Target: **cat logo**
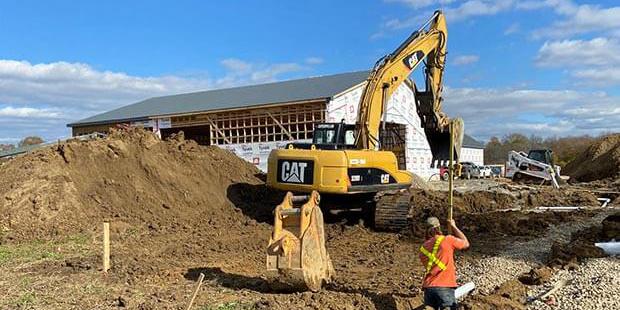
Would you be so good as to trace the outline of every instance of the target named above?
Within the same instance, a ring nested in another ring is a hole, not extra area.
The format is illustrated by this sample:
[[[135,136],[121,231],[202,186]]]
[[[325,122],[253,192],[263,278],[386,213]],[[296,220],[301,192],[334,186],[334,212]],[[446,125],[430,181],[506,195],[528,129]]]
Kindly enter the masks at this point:
[[[278,160],[278,181],[285,183],[311,184],[313,175],[313,161],[300,161]]]
[[[424,53],[421,51],[416,51],[403,59],[403,63],[410,69],[414,69],[417,65],[424,57]]]

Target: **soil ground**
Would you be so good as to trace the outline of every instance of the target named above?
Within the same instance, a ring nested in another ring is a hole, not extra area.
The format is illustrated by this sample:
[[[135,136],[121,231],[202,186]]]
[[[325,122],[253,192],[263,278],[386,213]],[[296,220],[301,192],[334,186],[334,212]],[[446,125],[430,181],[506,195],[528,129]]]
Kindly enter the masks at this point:
[[[421,304],[420,286],[423,269],[418,261],[419,233],[380,233],[356,223],[351,212],[331,217],[326,226],[327,246],[336,271],[335,281],[317,293],[274,291],[264,273],[265,251],[271,229],[271,213],[283,194],[267,189],[258,170],[232,154],[215,147],[201,147],[178,136],[169,141],[159,141],[152,134],[136,131],[119,131],[104,139],[70,142],[11,160],[0,167],[0,274],[0,288],[4,293],[0,303],[1,309],[186,309],[200,272],[206,275],[193,309],[413,309]],[[459,283],[474,280],[479,289],[462,303],[468,309],[521,308],[531,286],[517,280],[522,274],[545,265],[555,257],[551,257],[553,240],[564,245],[580,238],[571,238],[571,232],[599,226],[618,204],[613,201],[607,209],[600,209],[596,196],[572,185],[559,191],[539,186],[516,187],[504,181],[473,180],[457,183],[456,218],[472,242],[471,250],[458,253]],[[444,183],[437,183],[424,190],[411,190],[414,219],[419,225],[429,214],[445,219],[447,192],[440,190]],[[111,221],[112,269],[106,274],[101,271],[102,221]],[[534,211],[535,206],[581,205],[592,209],[567,213]],[[564,262],[582,263],[580,253],[565,253]],[[605,230],[592,229],[592,239],[608,238]],[[534,271],[528,280],[542,284]]]

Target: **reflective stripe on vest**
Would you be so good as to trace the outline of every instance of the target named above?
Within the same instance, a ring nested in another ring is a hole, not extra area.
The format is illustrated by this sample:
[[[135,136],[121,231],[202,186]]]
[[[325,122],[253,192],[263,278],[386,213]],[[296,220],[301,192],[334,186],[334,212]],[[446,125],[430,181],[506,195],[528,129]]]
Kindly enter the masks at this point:
[[[430,252],[423,246],[420,247],[420,252],[425,255],[428,259],[428,262],[426,268],[426,274],[429,274],[433,266],[433,265],[437,265],[438,268],[442,271],[446,269],[447,268],[445,264],[436,257],[440,245],[443,240],[444,240],[445,236],[441,235],[443,236],[438,236],[434,244],[432,253]]]

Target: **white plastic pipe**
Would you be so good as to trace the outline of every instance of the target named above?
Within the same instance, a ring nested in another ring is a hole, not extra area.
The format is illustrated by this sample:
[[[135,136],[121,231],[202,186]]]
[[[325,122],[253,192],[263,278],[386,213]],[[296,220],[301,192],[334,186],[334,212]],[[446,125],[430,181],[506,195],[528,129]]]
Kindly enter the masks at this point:
[[[612,200],[609,198],[598,198],[596,199],[602,203],[601,207],[604,208],[608,205],[607,204]]]
[[[559,206],[557,207],[537,207],[536,210],[549,211],[574,211],[584,209],[583,207],[577,207],[563,206]]]
[[[601,248],[606,254],[611,255],[620,255],[620,242],[602,242],[593,244],[597,247]]]
[[[460,299],[468,294],[475,289],[475,286],[474,282],[468,282],[463,285],[455,289],[455,297],[456,299]]]

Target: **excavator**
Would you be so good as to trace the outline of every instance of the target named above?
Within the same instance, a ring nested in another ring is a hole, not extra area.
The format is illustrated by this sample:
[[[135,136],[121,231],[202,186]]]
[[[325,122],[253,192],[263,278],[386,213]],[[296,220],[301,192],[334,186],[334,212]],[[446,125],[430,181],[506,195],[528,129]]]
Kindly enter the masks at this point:
[[[433,155],[433,163],[447,163],[451,153],[458,163],[463,134],[463,123],[461,119],[449,119],[442,109],[443,76],[446,56],[447,30],[445,18],[441,11],[436,11],[424,25],[412,34],[391,53],[378,60],[368,77],[360,102],[356,124],[334,123],[320,123],[315,125],[312,143],[290,143],[283,149],[276,149],[271,152],[268,161],[267,186],[280,190],[298,193],[311,193],[310,201],[314,201],[314,211],[305,204],[301,208],[293,207],[293,193],[288,193],[284,202],[274,211],[274,231],[268,247],[267,263],[268,271],[304,288],[314,290],[321,287],[316,283],[328,282],[333,274],[328,255],[323,255],[325,245],[309,237],[323,234],[322,216],[315,195],[322,194],[348,196],[375,194],[374,220],[375,230],[398,231],[407,227],[409,222],[410,198],[405,190],[412,186],[413,173],[399,169],[396,156],[393,152],[382,150],[379,134],[389,98],[401,84],[409,80],[409,75],[423,62],[425,69],[425,90],[419,90],[413,85],[417,110]],[[322,263],[313,262],[309,258],[323,259]],[[454,142],[454,148],[450,149],[451,135]]]

